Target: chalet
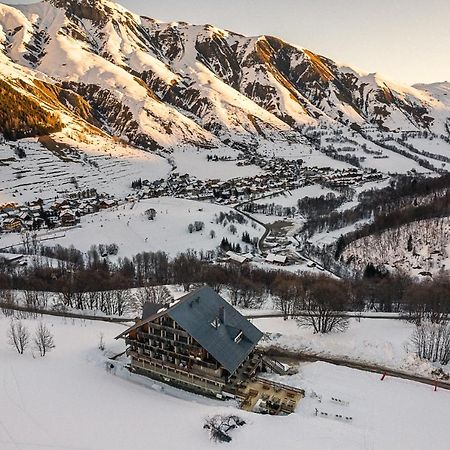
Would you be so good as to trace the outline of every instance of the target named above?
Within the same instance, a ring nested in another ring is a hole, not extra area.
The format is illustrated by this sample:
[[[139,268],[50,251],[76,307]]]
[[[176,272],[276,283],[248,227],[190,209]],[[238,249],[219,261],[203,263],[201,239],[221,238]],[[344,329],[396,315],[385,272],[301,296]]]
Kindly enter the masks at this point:
[[[112,208],[112,207],[117,205],[117,201],[115,200],[103,199],[98,202],[97,207],[102,210],[103,209],[107,209]]]
[[[31,228],[33,224],[34,218],[34,216],[28,211],[22,211],[18,216],[18,217],[22,222],[22,223]]]
[[[3,222],[2,227],[5,232],[18,232],[22,230],[23,226],[23,224],[21,220],[17,217],[12,217],[5,219]]]
[[[18,207],[18,204],[13,202],[9,203],[5,203],[0,205],[0,212],[2,212],[8,214],[15,211]]]
[[[71,226],[77,223],[78,219],[76,215],[73,211],[69,210],[64,210],[60,215],[59,219],[62,226]]]
[[[143,317],[133,326],[115,338],[124,338],[128,346],[127,353],[131,358],[131,370],[161,381],[167,382],[195,392],[221,397],[228,391],[232,391],[235,384],[244,374],[247,378],[258,369],[259,361],[254,349],[264,334],[207,285],[166,306],[147,303],[144,308]]]
[[[64,209],[70,208],[71,205],[69,200],[65,199],[64,200],[55,202],[51,207],[52,209],[56,211],[60,211]]]

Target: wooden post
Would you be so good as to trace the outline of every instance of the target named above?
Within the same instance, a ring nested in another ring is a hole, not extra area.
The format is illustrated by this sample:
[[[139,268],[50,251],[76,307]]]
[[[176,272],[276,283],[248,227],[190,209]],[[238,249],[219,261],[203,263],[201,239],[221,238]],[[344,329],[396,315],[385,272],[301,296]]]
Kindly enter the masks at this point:
[[[386,376],[386,372],[384,372],[381,378],[381,382],[382,381],[384,380]]]

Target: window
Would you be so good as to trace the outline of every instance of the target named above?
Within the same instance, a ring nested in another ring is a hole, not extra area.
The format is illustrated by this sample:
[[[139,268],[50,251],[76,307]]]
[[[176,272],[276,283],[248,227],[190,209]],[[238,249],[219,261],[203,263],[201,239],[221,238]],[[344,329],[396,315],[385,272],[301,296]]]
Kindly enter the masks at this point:
[[[243,336],[243,331],[240,331],[234,339],[235,342],[238,343],[242,340]]]

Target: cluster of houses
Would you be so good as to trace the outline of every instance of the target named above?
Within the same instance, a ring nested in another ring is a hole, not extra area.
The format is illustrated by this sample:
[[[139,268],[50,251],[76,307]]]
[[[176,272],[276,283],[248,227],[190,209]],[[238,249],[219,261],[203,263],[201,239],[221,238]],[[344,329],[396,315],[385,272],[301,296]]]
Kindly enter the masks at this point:
[[[272,264],[283,266],[288,264],[290,261],[289,256],[285,254],[268,252],[265,256],[257,256],[251,253],[246,253],[244,254],[231,251],[227,251],[225,254],[225,261],[227,261],[241,265],[248,262],[266,262]]]
[[[329,167],[305,167],[302,160],[288,160],[277,158],[267,159],[262,156],[253,154],[239,160],[237,166],[256,165],[265,172],[251,177],[239,177],[226,181],[216,179],[200,180],[194,176],[172,172],[168,178],[154,181],[141,180],[133,185],[138,190],[137,197],[142,198],[154,198],[162,196],[173,196],[201,201],[212,201],[224,204],[232,204],[237,202],[248,201],[277,191],[290,190],[314,183],[324,184],[331,188],[348,187],[382,179],[384,175],[374,169],[364,169],[355,167],[344,169],[337,169]],[[215,160],[210,157],[209,161],[213,164]]]
[[[87,214],[91,214],[103,209],[108,209],[118,204],[116,199],[104,196],[98,196],[94,190],[92,197],[87,197],[74,193],[63,199],[56,199],[52,202],[45,202],[41,199],[21,205],[14,203],[6,203],[0,206],[0,228],[1,232],[20,232],[26,230],[38,230],[44,227],[53,228],[61,226],[64,227],[76,225],[80,221],[80,217]]]

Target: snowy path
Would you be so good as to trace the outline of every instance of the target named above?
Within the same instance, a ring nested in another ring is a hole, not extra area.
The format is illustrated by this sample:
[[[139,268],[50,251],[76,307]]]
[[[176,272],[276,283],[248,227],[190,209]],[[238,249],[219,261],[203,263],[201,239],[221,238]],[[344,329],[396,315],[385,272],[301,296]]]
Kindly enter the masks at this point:
[[[367,372],[375,373],[380,375],[403,379],[450,391],[450,382],[439,380],[433,378],[415,375],[404,371],[397,370],[377,364],[370,364],[348,358],[325,356],[309,352],[300,351],[296,352],[277,347],[270,347],[265,349],[265,353],[270,356],[276,358],[287,358],[291,364],[297,364],[305,361],[314,362],[322,362]]]

